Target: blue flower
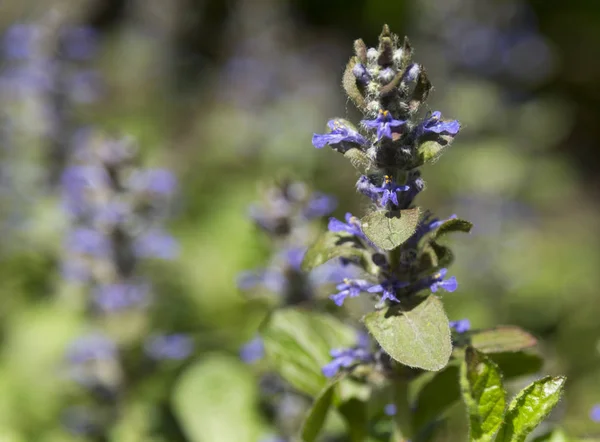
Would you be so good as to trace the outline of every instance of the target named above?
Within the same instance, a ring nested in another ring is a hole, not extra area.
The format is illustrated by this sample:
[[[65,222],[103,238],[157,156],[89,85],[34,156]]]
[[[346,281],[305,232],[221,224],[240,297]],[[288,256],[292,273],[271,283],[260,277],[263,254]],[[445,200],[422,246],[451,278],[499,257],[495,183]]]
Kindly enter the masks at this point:
[[[66,241],[66,248],[71,252],[103,258],[107,257],[110,255],[112,247],[109,238],[100,232],[89,228],[80,227],[76,229],[69,234]]]
[[[287,285],[287,281],[282,272],[278,269],[266,269],[268,270],[250,271],[244,271],[238,276],[237,281],[238,288],[242,290],[249,290],[257,286],[261,285],[265,287],[270,291],[277,293],[282,293]]]
[[[135,255],[142,258],[154,258],[166,260],[172,260],[176,258],[179,252],[179,246],[177,242],[172,236],[165,232],[158,229],[152,229],[136,239],[133,246]]]
[[[130,186],[137,191],[147,192],[151,194],[163,197],[168,197],[174,194],[177,188],[177,180],[173,174],[173,173],[165,169],[150,169],[148,170],[140,171],[132,176],[130,183]]]
[[[445,133],[454,136],[459,132],[460,128],[460,124],[457,120],[453,120],[447,121],[441,119],[441,113],[438,111],[432,113],[431,117],[424,121],[420,127],[418,131],[422,134],[430,133],[434,133],[438,134]]]
[[[105,312],[113,312],[126,309],[131,307],[145,305],[148,301],[149,286],[142,284],[120,283],[118,284],[111,284],[95,287],[93,295],[94,301],[99,308]]]
[[[392,129],[396,130],[405,124],[407,120],[399,120],[393,119],[389,111],[385,110],[380,110],[379,114],[375,120],[362,120],[361,123],[366,127],[370,129],[377,129],[377,140],[380,140],[384,137],[392,139]]]
[[[311,197],[306,205],[303,210],[303,214],[306,219],[318,218],[330,214],[337,206],[337,202],[336,198],[330,195],[315,192]]]
[[[409,284],[399,281],[390,279],[382,282],[381,284],[374,285],[367,290],[370,293],[382,293],[381,301],[390,300],[396,302],[400,302],[396,297],[396,290],[405,287]]]
[[[371,76],[364,65],[360,63],[356,63],[354,66],[352,71],[357,80],[363,84],[368,84],[371,80]]]
[[[460,319],[462,320],[454,321],[450,321],[450,327],[454,329],[457,333],[464,333],[470,330],[471,326],[469,319]]]
[[[328,230],[335,232],[346,232],[361,238],[364,238],[364,235],[360,226],[360,220],[348,212],[345,216],[346,224],[333,217],[329,219]]]
[[[324,134],[313,134],[312,143],[316,148],[322,148],[326,145],[334,146],[344,142],[360,145],[364,145],[367,144],[367,140],[359,133],[349,125],[342,120],[338,119],[332,119],[327,124],[331,131],[331,132]]]
[[[331,362],[325,365],[322,369],[322,373],[327,377],[334,377],[341,368],[348,368],[361,362],[369,362],[372,360],[372,356],[370,352],[363,348],[349,348],[347,349],[335,349],[330,351],[330,355],[334,358]]]
[[[399,185],[394,182],[391,177],[386,175],[384,179],[384,183],[383,186],[374,188],[375,191],[382,194],[381,197],[380,205],[385,208],[390,200],[395,206],[399,206],[399,203],[397,193],[399,191],[405,191],[409,190],[409,186],[405,185]]]
[[[35,49],[41,35],[40,29],[36,26],[24,24],[15,24],[7,30],[4,36],[4,54],[6,58],[19,59],[25,59],[36,56]]]
[[[356,184],[357,190],[366,196],[370,198],[373,202],[377,202],[379,195],[378,190],[377,192],[378,187],[371,182],[367,176],[361,175],[358,180]]]
[[[392,416],[396,415],[397,411],[397,408],[395,404],[391,403],[384,406],[384,413],[388,416]]]
[[[243,362],[250,364],[256,362],[264,357],[264,344],[263,340],[259,335],[241,347],[239,354]]]
[[[597,405],[593,406],[590,412],[590,418],[592,421],[600,423],[600,404],[595,404]]]
[[[98,40],[96,32],[92,28],[82,26],[80,27],[74,27],[66,29],[63,36],[65,54],[69,59],[76,60],[86,60],[92,58],[95,54]]]
[[[73,364],[82,364],[91,361],[115,359],[117,355],[117,347],[114,341],[101,334],[95,333],[78,338],[69,345],[66,354],[68,361]]]
[[[455,277],[453,276],[449,278],[444,280],[445,276],[447,273],[447,269],[443,267],[437,274],[432,277],[430,287],[429,285],[430,290],[434,293],[439,289],[443,289],[448,292],[454,292],[457,288],[457,282]]]
[[[151,358],[157,360],[182,360],[187,358],[193,352],[194,344],[191,337],[182,333],[177,334],[161,335],[153,336],[147,339],[144,345],[144,352]]]
[[[364,280],[357,279],[355,280],[351,280],[346,278],[343,282],[337,285],[336,288],[339,292],[330,296],[330,298],[334,301],[337,306],[342,306],[344,301],[348,297],[355,297],[359,296],[361,292],[366,291],[371,287],[370,283]]]

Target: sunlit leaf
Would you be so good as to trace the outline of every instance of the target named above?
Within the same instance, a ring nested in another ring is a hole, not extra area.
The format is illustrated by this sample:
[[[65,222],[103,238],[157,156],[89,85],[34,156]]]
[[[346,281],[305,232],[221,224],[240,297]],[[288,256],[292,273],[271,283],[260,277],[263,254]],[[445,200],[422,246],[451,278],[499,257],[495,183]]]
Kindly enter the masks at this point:
[[[447,364],[452,351],[449,323],[440,300],[434,296],[430,296],[422,300],[416,300],[410,304],[407,300],[395,306],[376,311],[365,316],[363,320],[368,330],[388,354],[397,361],[406,365],[432,371],[440,370]]]
[[[377,246],[385,250],[392,250],[402,244],[414,234],[419,221],[419,208],[414,208],[396,212],[376,211],[369,214],[362,218],[361,223],[362,230],[369,239]]]
[[[562,376],[554,377],[548,376],[531,384],[522,390],[511,402],[506,415],[504,423],[500,429],[496,441],[499,442],[521,442],[525,441],[527,435],[533,431],[545,418],[557,404],[560,399],[566,378]]]
[[[462,395],[469,415],[470,429],[470,440],[474,442],[482,442],[491,441],[502,422],[506,403],[506,394],[503,387],[500,372],[496,364],[484,355],[471,347],[467,347],[465,354],[465,358],[461,365],[460,372],[460,382]]]

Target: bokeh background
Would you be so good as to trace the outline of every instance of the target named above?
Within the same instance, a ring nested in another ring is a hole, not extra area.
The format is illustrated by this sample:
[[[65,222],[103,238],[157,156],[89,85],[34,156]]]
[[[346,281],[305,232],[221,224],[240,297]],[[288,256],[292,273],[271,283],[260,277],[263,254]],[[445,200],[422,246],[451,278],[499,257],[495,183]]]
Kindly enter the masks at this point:
[[[68,228],[56,184],[67,144],[78,127],[87,126],[130,135],[138,139],[143,165],[170,168],[179,178],[179,192],[168,228],[181,245],[177,259],[147,264],[142,270],[151,280],[160,299],[158,313],[194,338],[195,350],[187,360],[165,367],[124,401],[120,423],[110,436],[113,441],[191,440],[176,430],[169,404],[182,378],[210,359],[231,372],[231,381],[249,395],[254,394],[250,369],[238,362],[238,348],[252,337],[265,310],[241,295],[234,281],[241,270],[263,266],[269,260],[269,244],[247,217],[247,206],[259,197],[259,184],[289,175],[339,199],[338,217],[348,210],[359,214],[363,203],[354,190],[355,170],[333,151],[316,151],[309,140],[331,116],[357,117],[340,86],[341,74],[356,37],[373,46],[384,22],[396,33],[408,35],[416,51],[415,60],[425,65],[434,86],[430,107],[462,122],[463,130],[447,155],[423,171],[428,187],[419,202],[444,218],[454,213],[475,223],[473,234],[453,240],[457,259],[453,269],[461,289],[444,300],[451,318],[468,317],[475,328],[516,323],[540,337],[539,349],[547,359],[542,373],[568,375],[567,392],[551,422],[561,422],[569,434],[581,436],[600,433],[599,424],[589,420],[589,409],[600,400],[600,225],[599,221],[600,119],[600,6],[595,1],[517,0],[169,0],[5,0],[0,3],[0,29],[6,37],[15,24],[31,24],[50,30],[68,26],[89,26],[98,34],[94,54],[77,68],[83,76],[72,75],[73,66],[56,74],[63,88],[48,94],[37,77],[17,91],[10,80],[19,43],[4,40],[0,88],[2,123],[0,159],[0,442],[85,440],[65,429],[64,414],[73,397],[63,364],[67,344],[89,328],[88,317],[60,272],[64,232]],[[231,398],[231,420],[254,418],[237,396]],[[464,412],[456,406],[451,413],[460,428]],[[56,53],[49,31],[45,57]]]

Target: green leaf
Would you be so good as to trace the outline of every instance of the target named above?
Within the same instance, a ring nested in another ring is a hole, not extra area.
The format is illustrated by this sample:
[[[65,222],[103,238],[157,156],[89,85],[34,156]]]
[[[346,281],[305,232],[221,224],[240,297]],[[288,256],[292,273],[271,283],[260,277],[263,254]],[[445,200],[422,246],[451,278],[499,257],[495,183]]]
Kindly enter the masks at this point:
[[[319,394],[308,412],[302,425],[300,433],[302,441],[307,442],[311,442],[315,441],[325,421],[333,400],[336,385],[341,377],[336,377],[329,382]]]
[[[419,221],[419,208],[414,208],[397,212],[375,211],[362,218],[361,223],[361,227],[366,236],[377,246],[385,250],[392,250],[402,244],[414,234]]]
[[[566,379],[565,377],[561,376],[556,377],[548,376],[531,384],[518,393],[511,403],[506,414],[505,420],[498,434],[496,442],[523,442],[528,434],[536,428],[545,418],[559,401]]]
[[[444,221],[432,234],[432,239],[437,239],[449,233],[456,232],[460,232],[469,233],[474,225],[468,221],[456,218],[452,218]]]
[[[356,398],[349,399],[351,400],[343,402],[338,406],[338,410],[344,419],[348,428],[349,438],[350,442],[361,442],[366,440],[369,432],[369,422],[367,410],[367,403]]]
[[[471,346],[484,353],[495,353],[517,351],[533,347],[537,344],[537,339],[527,332],[519,327],[515,326],[501,326],[493,329],[470,332]]]
[[[188,368],[180,377],[175,385],[172,400],[173,411],[187,439],[192,442],[252,442],[258,439],[260,432],[255,404],[258,399],[257,382],[249,369],[235,358],[215,354],[207,356],[204,360]],[[236,425],[231,425],[234,418]]]
[[[498,367],[486,356],[469,346],[465,353],[465,359],[461,365],[460,374],[461,391],[468,411],[470,424],[470,441],[491,441],[494,435],[502,423],[506,401],[505,393]]]
[[[305,311],[293,308],[285,308],[274,311],[260,330],[264,341],[266,356],[273,368],[288,382],[298,390],[313,397],[317,396],[327,383],[327,379],[321,372],[322,367],[331,361],[330,349],[348,347],[355,345],[356,335],[352,329],[330,315]]]
[[[434,374],[430,381],[425,384],[420,390],[415,401],[415,407],[413,415],[413,426],[417,432],[423,431],[427,425],[438,418],[446,409],[460,398],[460,390],[458,381],[459,377],[459,367],[455,364],[447,366],[442,370]]]
[[[373,266],[369,253],[365,250],[357,239],[353,235],[343,232],[337,232],[325,231],[310,247],[306,253],[302,263],[302,270],[309,271],[325,263],[330,260],[338,257],[342,257],[357,261],[367,269]]]
[[[490,353],[486,355],[497,364],[505,380],[536,373],[540,371],[543,365],[543,359],[538,355],[520,351],[518,352]]]
[[[531,442],[573,442],[573,440],[568,438],[568,437],[562,429],[555,429],[545,434],[537,437]]]
[[[416,367],[431,371],[441,370],[447,364],[452,351],[452,346],[450,336],[449,322],[440,300],[434,296],[429,296],[424,299],[407,300],[397,305],[368,314],[362,319],[369,331],[382,347],[392,358],[401,363],[412,367]]]
[[[427,374],[420,378],[430,375],[419,387],[414,394],[415,409],[413,415],[413,426],[419,432],[423,431],[427,426],[437,419],[453,404],[460,398],[459,377],[459,370],[458,359],[464,359],[464,351],[455,349],[453,355],[456,359],[439,372]],[[541,369],[543,361],[540,356],[523,352],[509,352],[505,353],[497,353],[486,355],[497,365],[505,380],[535,373]]]
[[[420,161],[420,165],[427,163],[431,163],[435,162],[452,143],[454,137],[449,135],[438,135],[433,139],[427,139],[421,142],[418,149]]]

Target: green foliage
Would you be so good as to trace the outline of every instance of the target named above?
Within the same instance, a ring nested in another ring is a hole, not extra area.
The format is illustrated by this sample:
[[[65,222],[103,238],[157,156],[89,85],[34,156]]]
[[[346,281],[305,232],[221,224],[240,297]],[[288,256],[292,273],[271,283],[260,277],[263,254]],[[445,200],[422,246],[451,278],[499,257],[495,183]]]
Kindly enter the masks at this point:
[[[477,331],[470,334],[470,345],[484,353],[497,353],[523,350],[535,346],[537,342],[536,338],[529,333],[517,326],[501,326],[493,329]]]
[[[366,440],[368,433],[369,417],[367,411],[367,402],[354,398],[351,399],[340,404],[338,410],[344,419],[349,435],[350,442],[360,442]]]
[[[350,328],[337,319],[330,315],[291,308],[285,308],[273,312],[261,329],[261,334],[264,340],[265,352],[270,365],[288,382],[297,390],[315,398],[327,384],[327,380],[320,370],[331,360],[329,353],[331,349],[353,346],[355,339],[355,332]]]
[[[440,300],[433,295],[426,298],[403,302],[398,305],[386,308],[367,314],[363,319],[368,330],[386,352],[395,360],[406,365],[432,371],[440,370],[448,363],[452,350],[449,323]]]
[[[465,357],[460,369],[460,382],[463,398],[467,406],[470,424],[470,440],[478,442],[491,441],[502,422],[506,400],[500,372],[497,365],[484,355],[471,347],[467,347]]]
[[[563,376],[554,377],[549,376],[534,382],[525,388],[511,401],[503,424],[498,434],[496,442],[523,442],[528,434],[536,428],[541,423],[557,404],[560,399],[566,380]]]
[[[316,398],[312,406],[308,412],[301,428],[301,439],[305,442],[313,442],[317,437],[325,421],[334,397],[335,387],[340,378],[341,377],[336,377],[330,382],[329,382]]]
[[[414,233],[419,221],[420,208],[414,208],[396,212],[376,211],[370,213],[361,219],[361,227],[364,233],[375,245],[384,250],[393,250],[409,239]]]
[[[374,266],[368,253],[360,243],[354,236],[344,232],[336,232],[326,231],[310,246],[306,253],[302,263],[302,270],[309,271],[319,266],[332,259],[341,257],[353,260],[361,264],[366,268],[370,268]]]
[[[435,240],[449,233],[458,232],[469,233],[474,225],[471,222],[464,220],[456,218],[453,218],[446,220],[432,233],[431,238]]]
[[[172,399],[173,410],[188,440],[194,442],[254,442],[261,433],[256,413],[255,405],[258,399],[258,389],[254,378],[245,365],[231,357],[215,354],[207,357],[202,361],[192,366],[182,374],[174,388]],[[232,418],[236,423],[232,426]]]

